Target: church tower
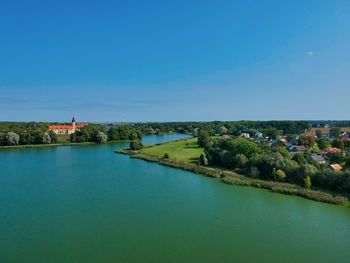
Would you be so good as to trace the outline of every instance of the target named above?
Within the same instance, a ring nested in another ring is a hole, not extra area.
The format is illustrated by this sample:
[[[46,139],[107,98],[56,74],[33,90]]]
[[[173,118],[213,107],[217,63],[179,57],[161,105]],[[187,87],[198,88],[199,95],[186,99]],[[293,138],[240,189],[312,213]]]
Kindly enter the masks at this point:
[[[73,116],[72,120],[72,124],[73,134],[76,130],[76,124],[74,116]]]

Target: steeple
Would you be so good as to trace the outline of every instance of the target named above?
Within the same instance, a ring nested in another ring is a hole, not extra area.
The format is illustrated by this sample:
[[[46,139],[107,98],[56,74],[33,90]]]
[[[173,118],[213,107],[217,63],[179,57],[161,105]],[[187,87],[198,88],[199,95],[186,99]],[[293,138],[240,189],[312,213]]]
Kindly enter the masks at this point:
[[[76,130],[76,124],[74,116],[73,116],[72,120],[72,124],[73,134]]]

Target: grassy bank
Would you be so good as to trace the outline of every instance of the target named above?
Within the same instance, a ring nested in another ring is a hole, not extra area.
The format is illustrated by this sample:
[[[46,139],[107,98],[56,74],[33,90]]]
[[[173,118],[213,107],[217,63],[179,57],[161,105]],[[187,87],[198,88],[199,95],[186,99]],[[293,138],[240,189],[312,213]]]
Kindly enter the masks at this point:
[[[154,162],[171,167],[180,169],[215,178],[221,178],[222,181],[227,184],[243,186],[248,186],[266,189],[276,193],[300,196],[308,199],[332,204],[343,205],[349,205],[348,199],[346,197],[334,195],[326,192],[309,189],[304,188],[293,184],[255,179],[240,175],[232,171],[198,165],[198,158],[203,150],[196,145],[196,138],[190,138],[192,139],[182,140],[156,145],[148,146],[140,151],[133,151],[126,149],[120,149],[117,153],[129,155],[132,158],[144,160],[150,162]],[[165,153],[169,153],[169,159],[163,158]]]
[[[218,178],[222,177],[222,173],[221,170],[208,167],[202,166],[192,163],[188,163],[161,158],[156,158],[158,157],[142,154],[134,154],[130,156],[131,158],[140,159],[150,162],[156,162],[162,165],[169,166],[171,167],[180,169],[193,172],[199,174],[205,175],[211,177]]]
[[[159,163],[159,164],[193,172],[211,177],[219,178],[222,177],[222,172],[220,169],[216,169],[208,167],[198,165],[198,161],[193,161],[199,159],[194,157],[196,156],[198,149],[200,149],[200,154],[203,149],[198,148],[200,147],[187,148],[186,145],[185,140],[178,140],[178,141],[155,145],[149,146],[140,151],[135,151],[127,149],[119,149],[116,153],[128,155],[132,158],[136,159],[140,159],[145,161]],[[180,144],[185,148],[179,152],[186,152],[186,157],[180,157],[179,153],[175,156],[172,151],[169,155],[172,156],[168,159],[163,158],[165,152],[162,152],[158,149],[154,149],[152,148],[173,149],[178,149]],[[180,159],[184,159],[188,161],[186,162],[177,160]],[[149,153],[149,152],[153,153],[152,155],[144,153],[146,152]],[[191,139],[192,144],[195,139]],[[175,146],[170,145],[168,144],[175,144]]]
[[[348,205],[348,198],[341,196],[337,196],[324,192],[308,189],[306,189],[296,185],[285,183],[274,182],[248,178],[247,177],[236,175],[238,176],[227,176],[222,179],[223,182],[227,184],[243,186],[249,186],[271,190],[272,192],[290,195],[294,195],[303,197],[308,199],[332,204],[343,205]]]

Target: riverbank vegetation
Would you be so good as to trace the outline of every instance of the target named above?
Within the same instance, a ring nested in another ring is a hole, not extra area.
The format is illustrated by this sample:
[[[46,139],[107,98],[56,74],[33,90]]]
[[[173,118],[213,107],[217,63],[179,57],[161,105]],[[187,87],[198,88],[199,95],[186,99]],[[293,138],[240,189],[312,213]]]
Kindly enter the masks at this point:
[[[348,204],[348,200],[345,196],[335,195],[317,190],[313,190],[306,188],[301,187],[293,184],[261,180],[257,179],[253,179],[241,176],[227,176],[222,179],[224,183],[233,185],[246,186],[250,186],[265,189],[271,190],[272,192],[290,195],[294,195],[321,202],[340,205]]]
[[[310,145],[305,147],[305,152],[289,152],[285,146],[278,145],[260,144],[252,140],[240,137],[225,139],[218,138],[212,139],[210,145],[206,147],[203,155],[207,160],[209,166],[213,166],[227,168],[251,178],[279,182],[285,182],[301,186],[308,189],[312,187],[340,193],[346,195],[350,195],[350,154],[342,152],[329,153],[327,156],[315,155],[318,151],[316,142]],[[332,165],[335,161],[339,162],[338,166],[344,170],[336,170],[332,169]]]

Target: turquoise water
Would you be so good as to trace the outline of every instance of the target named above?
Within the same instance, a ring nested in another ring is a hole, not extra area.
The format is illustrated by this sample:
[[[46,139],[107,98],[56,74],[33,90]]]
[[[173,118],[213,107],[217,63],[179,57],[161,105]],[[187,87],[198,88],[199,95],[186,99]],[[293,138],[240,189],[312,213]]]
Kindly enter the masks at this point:
[[[300,198],[275,194],[259,189],[225,185],[217,180],[152,163],[131,159],[127,156],[114,154],[115,150],[127,144],[106,144],[102,145],[55,147],[0,151],[0,262],[207,262],[350,262],[350,209],[316,202]],[[181,134],[144,137],[146,145],[180,138]]]

